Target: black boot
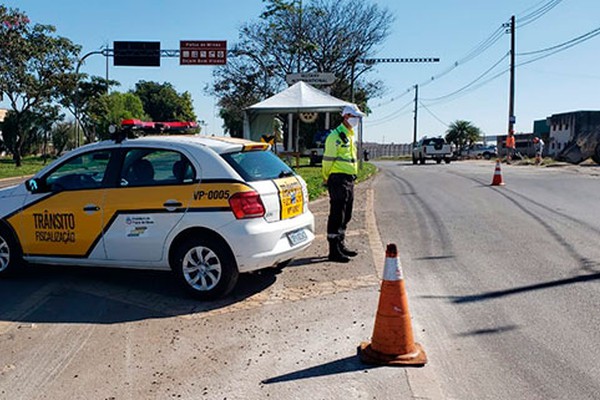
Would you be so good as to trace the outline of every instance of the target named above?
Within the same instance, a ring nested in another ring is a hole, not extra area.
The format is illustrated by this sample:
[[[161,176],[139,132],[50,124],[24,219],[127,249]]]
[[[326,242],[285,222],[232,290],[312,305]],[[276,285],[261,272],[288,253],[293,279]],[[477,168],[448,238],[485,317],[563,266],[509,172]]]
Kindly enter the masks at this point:
[[[328,260],[330,261],[344,263],[348,263],[350,260],[350,258],[342,253],[340,249],[340,242],[337,240],[329,240],[329,251]]]
[[[343,241],[342,240],[339,244],[339,248],[341,253],[346,256],[349,257],[354,257],[358,255],[358,252],[350,249],[346,247]]]

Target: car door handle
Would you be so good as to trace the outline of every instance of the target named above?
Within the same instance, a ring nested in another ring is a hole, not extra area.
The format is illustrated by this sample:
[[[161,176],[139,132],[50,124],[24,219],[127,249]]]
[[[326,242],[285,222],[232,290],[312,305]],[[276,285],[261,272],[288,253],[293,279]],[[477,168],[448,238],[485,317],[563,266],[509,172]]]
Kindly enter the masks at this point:
[[[162,205],[169,211],[174,211],[178,208],[182,207],[182,203],[176,200],[168,200]]]
[[[84,206],[83,211],[86,212],[95,212],[100,210],[100,206],[99,208],[98,206],[93,204],[89,204],[89,205]]]

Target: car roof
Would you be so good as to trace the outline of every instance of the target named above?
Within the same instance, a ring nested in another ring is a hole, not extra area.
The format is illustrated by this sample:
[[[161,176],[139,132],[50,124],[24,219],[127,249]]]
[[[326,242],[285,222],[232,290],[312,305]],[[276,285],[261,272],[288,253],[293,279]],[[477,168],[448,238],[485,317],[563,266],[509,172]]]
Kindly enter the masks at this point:
[[[128,145],[139,145],[150,146],[154,145],[161,146],[169,145],[196,146],[208,147],[217,153],[221,154],[250,149],[267,149],[269,144],[256,142],[250,140],[238,138],[214,136],[196,135],[150,135],[131,139],[125,139],[122,143]],[[97,145],[102,147],[116,144],[113,140],[106,140]]]

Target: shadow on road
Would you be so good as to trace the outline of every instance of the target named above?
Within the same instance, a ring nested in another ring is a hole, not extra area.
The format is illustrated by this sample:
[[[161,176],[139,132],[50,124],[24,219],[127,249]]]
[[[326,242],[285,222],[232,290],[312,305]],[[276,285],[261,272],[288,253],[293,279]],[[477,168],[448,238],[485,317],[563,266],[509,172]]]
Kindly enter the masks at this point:
[[[313,264],[317,264],[322,263],[327,261],[329,259],[325,256],[319,256],[315,257],[307,257],[294,259],[287,267],[288,268],[305,266]]]
[[[358,356],[351,356],[342,359],[293,372],[266,379],[261,382],[264,384],[269,384],[285,382],[310,378],[327,376],[350,372],[361,371],[377,368],[377,366],[371,366],[361,363]]]
[[[233,292],[225,298],[214,301],[200,301],[186,295],[172,274],[168,272],[98,268],[33,266],[28,268],[25,273],[13,278],[0,280],[0,321],[28,323],[89,323],[108,324],[202,313],[221,309],[240,303],[271,286],[276,281],[279,270],[269,269],[253,274],[241,274],[237,285]]]
[[[563,286],[600,280],[600,273],[593,273],[595,274],[581,275],[569,278],[535,284],[507,289],[464,296],[420,296],[421,298],[434,299],[438,299],[442,298],[451,300],[453,303],[457,304],[470,303],[495,299],[517,294],[527,292],[540,290]]]

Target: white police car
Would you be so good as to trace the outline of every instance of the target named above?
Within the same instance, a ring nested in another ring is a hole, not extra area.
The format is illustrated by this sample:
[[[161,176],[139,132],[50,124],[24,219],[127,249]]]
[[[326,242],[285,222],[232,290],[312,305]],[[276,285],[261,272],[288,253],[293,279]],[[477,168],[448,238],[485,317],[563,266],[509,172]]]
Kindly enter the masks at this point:
[[[0,190],[0,277],[16,272],[23,261],[38,264],[50,264],[172,270],[188,291],[200,298],[211,299],[227,294],[237,282],[238,274],[286,263],[310,245],[314,238],[314,218],[308,207],[308,195],[305,182],[274,154],[267,144],[232,138],[196,136],[147,136],[129,140],[110,140],[83,146],[63,156],[22,184]]]

